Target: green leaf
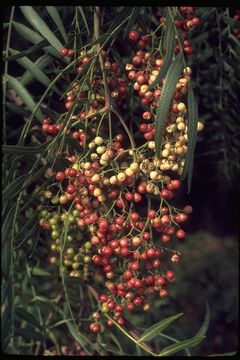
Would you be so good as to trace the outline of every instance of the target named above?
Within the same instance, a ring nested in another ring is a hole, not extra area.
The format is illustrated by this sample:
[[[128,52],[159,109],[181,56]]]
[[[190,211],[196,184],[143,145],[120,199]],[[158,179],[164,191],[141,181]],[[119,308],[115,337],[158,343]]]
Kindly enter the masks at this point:
[[[46,6],[46,8],[49,14],[53,20],[60,32],[62,36],[65,43],[67,43],[67,37],[63,23],[61,18],[56,7],[54,6]]]
[[[25,181],[28,176],[28,174],[23,174],[25,175],[22,175],[13,180],[11,184],[4,190],[2,194],[3,196],[2,200],[4,204],[5,201],[9,201],[12,197],[16,196],[18,190],[21,188]]]
[[[15,196],[15,197],[23,190],[23,184],[25,188],[26,187],[30,185],[33,182],[40,177],[40,175],[46,171],[49,166],[47,163],[46,165],[42,166],[39,171],[38,171],[31,177],[29,177],[29,174],[26,174],[22,175],[15,179],[13,181],[3,192],[2,195],[2,199],[3,203],[7,202],[8,201],[13,197]],[[28,177],[29,179],[25,184],[25,182]]]
[[[43,47],[45,43],[47,45],[48,43],[49,42],[36,32],[34,31],[30,28],[20,23],[14,21],[13,24],[18,33],[25,39],[30,42],[36,45],[36,46],[23,52],[24,55],[30,52],[32,52]],[[62,58],[57,50],[51,46],[47,46],[43,48],[43,49],[50,54],[51,54],[60,59],[62,59]]]
[[[9,277],[10,266],[11,260],[11,246],[10,241],[5,241],[2,245],[1,261],[1,265],[2,269],[3,278],[6,279]]]
[[[165,82],[163,86],[159,104],[156,111],[156,126],[155,124],[156,129],[155,133],[156,153],[157,156],[160,156],[162,140],[165,122],[167,117],[172,99],[175,89],[176,84],[183,69],[183,56],[180,51],[170,66],[165,79]]]
[[[83,10],[82,6],[78,6],[78,9],[80,13],[83,20],[85,26],[88,33],[88,35],[90,35],[90,31],[89,29],[87,20]]]
[[[86,347],[86,344],[88,344],[92,346],[92,348],[94,348],[94,344],[85,336],[78,331],[75,326],[73,322],[71,323],[67,323],[67,326],[71,334],[76,341],[81,345],[88,355],[92,355],[92,352],[90,352],[88,347]]]
[[[133,25],[134,24],[136,20],[140,9],[139,7],[136,7],[132,9],[132,12],[130,18],[126,27],[124,31],[123,38],[125,38],[128,34],[131,29],[132,29]]]
[[[206,312],[205,317],[203,323],[201,327],[195,335],[195,337],[201,336],[205,336],[207,332],[209,326],[210,318],[210,312],[209,307],[207,301],[206,304]]]
[[[37,52],[35,51],[41,49],[45,46],[46,42],[47,41],[43,40],[37,45],[35,45],[24,51],[22,51],[14,55],[11,55],[4,58],[3,59],[4,62],[8,61],[14,61],[18,59],[20,59],[32,53],[33,53]]]
[[[183,313],[180,313],[175,315],[161,321],[153,325],[143,333],[141,337],[138,341],[139,342],[146,341],[150,341],[166,328],[173,322],[177,319],[183,315]]]
[[[231,26],[235,28],[238,28],[239,30],[240,26],[240,22],[231,18],[224,16],[222,17],[226,24]]]
[[[13,20],[13,25],[18,33],[25,39],[30,42],[34,44],[38,44],[42,41],[44,41],[47,45],[47,41],[40,35],[36,32],[32,30],[32,29],[21,23],[14,21]]]
[[[34,78],[35,78],[41,83],[47,87],[51,84],[51,80],[45,75],[43,71],[36,66],[31,60],[26,57],[22,57],[22,58],[16,60],[17,62],[32,74]],[[61,96],[61,92],[55,87],[57,86],[53,86],[52,88],[57,94]],[[15,55],[19,54],[20,52],[14,49],[10,49],[10,52]]]
[[[199,344],[205,337],[206,336],[201,336],[197,337],[193,337],[192,339],[186,340],[166,347],[157,355],[160,356],[168,356],[176,353],[189,347],[193,347]]]
[[[25,87],[19,82],[19,80],[9,75],[7,75],[8,82],[10,87],[14,89],[19,97],[20,97],[27,107],[33,112],[37,106],[32,97]],[[36,118],[41,121],[43,117],[43,115],[40,109],[38,109],[35,114]]]
[[[15,309],[15,314],[22,320],[24,320],[36,327],[39,327],[37,328],[42,329],[42,326],[40,325],[38,320],[31,314],[23,308],[19,307],[18,307],[16,308]]]
[[[188,87],[188,132],[187,130],[188,138],[188,150],[187,150],[185,162],[182,175],[181,174],[181,179],[184,179],[188,173],[188,193],[190,192],[193,169],[194,150],[196,145],[197,138],[197,134],[198,112],[198,108],[196,98],[193,91],[191,80],[189,80]]]
[[[10,234],[13,222],[14,215],[16,206],[15,202],[12,207],[9,210],[5,218],[3,218],[2,233],[2,238],[3,244],[7,239],[7,238],[9,235]]]
[[[6,154],[25,155],[31,155],[42,153],[44,152],[43,148],[37,147],[39,146],[34,147],[30,147],[17,145],[3,145],[2,148],[3,153]]]
[[[48,272],[40,268],[34,267],[36,268],[33,268],[31,272],[33,274],[31,275],[40,276],[50,276],[52,275]]]
[[[29,328],[30,329],[21,329],[15,328],[15,335],[17,336],[21,336],[25,338],[25,339],[32,340],[36,340],[43,341],[45,338],[41,333],[34,331],[33,330]]]
[[[59,40],[50,29],[43,19],[39,16],[35,10],[30,6],[20,6],[20,8],[22,12],[25,17],[33,27],[34,28],[46,39],[47,39],[50,44],[58,51],[60,51],[60,50],[63,46]]]
[[[167,14],[166,23],[166,28],[167,30],[165,35],[166,47],[167,51],[165,56],[164,57],[163,61],[164,61],[162,66],[154,82],[149,86],[148,91],[152,90],[155,86],[159,84],[160,80],[165,76],[168,70],[173,58],[175,45],[174,30],[174,25],[170,17],[170,11],[172,10],[166,9],[168,10]]]
[[[9,110],[14,113],[16,113],[20,115],[28,117],[30,115],[30,111],[25,109],[21,106],[19,106],[11,102],[6,101],[6,105]],[[21,82],[22,84],[22,81]]]
[[[37,67],[41,70],[45,69],[53,60],[49,55],[45,54],[39,58],[34,64]],[[34,77],[31,73],[30,71],[27,71],[22,75],[21,80],[22,85],[26,86],[29,82],[31,82]]]

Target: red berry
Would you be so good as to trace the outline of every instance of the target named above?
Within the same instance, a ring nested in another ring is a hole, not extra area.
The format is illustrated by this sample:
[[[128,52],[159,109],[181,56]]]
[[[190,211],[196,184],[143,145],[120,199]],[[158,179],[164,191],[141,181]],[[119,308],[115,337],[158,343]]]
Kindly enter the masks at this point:
[[[71,194],[75,193],[75,186],[70,184],[67,186],[66,192],[69,194]]]
[[[137,41],[139,37],[139,33],[137,31],[133,30],[131,31],[130,31],[128,36],[130,40],[135,41]]]
[[[130,213],[130,219],[134,222],[138,221],[140,217],[138,213],[134,212],[132,213]]]
[[[60,55],[63,56],[67,56],[68,55],[68,51],[70,51],[66,48],[62,48],[61,50],[60,48]]]
[[[195,26],[199,25],[200,23],[200,19],[198,17],[194,17],[192,20],[192,24]]]
[[[55,178],[57,181],[61,181],[65,178],[65,174],[62,172],[57,172],[55,176]]]
[[[181,229],[176,232],[176,237],[180,239],[181,239],[185,238],[186,234],[184,230]]]

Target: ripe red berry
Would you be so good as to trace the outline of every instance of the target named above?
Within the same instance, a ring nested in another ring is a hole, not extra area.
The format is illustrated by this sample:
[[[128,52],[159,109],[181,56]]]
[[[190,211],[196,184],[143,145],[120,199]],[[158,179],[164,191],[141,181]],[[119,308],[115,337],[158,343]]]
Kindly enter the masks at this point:
[[[135,41],[137,41],[139,37],[139,33],[137,31],[133,30],[130,31],[128,36],[130,40]]]
[[[130,213],[130,219],[134,222],[138,221],[140,217],[138,213],[134,212],[132,213]]]
[[[57,172],[55,176],[55,179],[58,181],[62,181],[65,177],[65,176],[64,172]]]
[[[186,234],[184,230],[181,229],[176,232],[176,237],[180,239],[181,239],[185,238]]]
[[[62,48],[61,50],[60,48],[60,55],[64,57],[68,55],[68,51],[70,51],[66,48]]]
[[[67,186],[66,192],[69,194],[71,194],[75,193],[75,186],[70,184]]]

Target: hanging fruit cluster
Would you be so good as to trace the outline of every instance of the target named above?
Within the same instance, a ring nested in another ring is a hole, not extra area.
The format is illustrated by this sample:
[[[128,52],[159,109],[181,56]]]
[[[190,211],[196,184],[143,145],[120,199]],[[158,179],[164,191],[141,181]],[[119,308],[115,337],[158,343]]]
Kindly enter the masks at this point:
[[[175,274],[172,268],[172,263],[178,263],[182,252],[166,246],[171,241],[184,239],[186,234],[182,227],[192,210],[191,206],[185,206],[181,211],[169,203],[182,184],[176,177],[182,173],[187,146],[187,106],[185,101],[191,69],[186,67],[177,84],[168,116],[162,141],[162,151],[160,157],[156,157],[154,136],[157,106],[160,100],[164,79],[150,92],[147,88],[155,81],[164,62],[162,58],[154,56],[150,51],[145,50],[150,39],[145,35],[140,36],[134,29],[129,34],[130,41],[136,41],[139,49],[126,66],[127,76],[123,74],[119,65],[110,59],[106,51],[101,51],[107,83],[104,84],[99,70],[91,73],[92,88],[84,91],[80,80],[74,82],[66,93],[65,108],[71,112],[66,121],[53,124],[49,117],[43,120],[42,131],[51,136],[63,132],[73,137],[85,151],[78,152],[68,147],[64,152],[64,156],[70,162],[68,166],[55,173],[54,183],[43,193],[44,203],[41,207],[39,225],[49,233],[51,252],[50,262],[58,266],[61,275],[81,278],[97,291],[99,308],[92,315],[90,330],[95,333],[103,330],[102,313],[110,313],[120,326],[125,324],[124,313],[141,308],[146,312],[151,306],[151,296],[167,297],[168,287],[175,279]],[[121,106],[128,93],[128,79],[133,82],[133,87],[139,96],[141,105],[144,109],[139,130],[143,135],[143,144],[137,147],[133,136],[126,128],[118,112],[106,107],[105,85],[109,90],[110,97],[115,100],[116,105]],[[181,29],[186,32],[198,21],[193,17],[195,9],[182,7],[179,11],[184,18],[181,23]],[[77,73],[81,73],[95,53],[81,53],[76,68]],[[62,50],[61,55],[72,56],[72,52]],[[122,125],[126,133],[119,131],[119,126],[112,123]],[[198,122],[198,130],[203,129],[203,124]],[[112,321],[107,319],[107,325],[111,327]]]

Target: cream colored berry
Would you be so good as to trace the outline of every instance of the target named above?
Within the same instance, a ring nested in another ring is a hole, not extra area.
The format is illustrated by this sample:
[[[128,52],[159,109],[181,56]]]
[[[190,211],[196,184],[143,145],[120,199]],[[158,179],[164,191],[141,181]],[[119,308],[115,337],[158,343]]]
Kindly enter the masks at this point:
[[[116,184],[118,180],[116,176],[114,175],[110,177],[110,184],[114,185],[115,184]]]
[[[131,163],[130,166],[130,167],[134,172],[138,171],[139,167],[138,163],[134,162],[135,163]]]
[[[97,145],[101,145],[104,141],[102,137],[98,136],[94,139],[94,143]]]
[[[93,192],[93,195],[96,197],[100,196],[102,194],[102,190],[99,188],[95,188]]]
[[[126,175],[129,176],[130,176],[134,175],[134,171],[130,168],[127,168],[125,171]]]
[[[148,85],[142,85],[140,89],[141,94],[142,93],[146,93],[148,89]]]
[[[184,122],[179,122],[177,125],[178,130],[183,131],[185,130],[186,126]]]
[[[149,183],[149,184],[146,185],[146,189],[148,193],[153,193],[155,187],[154,186],[154,185]]]
[[[172,171],[177,171],[179,169],[179,165],[175,163],[172,168]]]
[[[84,165],[84,169],[87,170],[89,170],[91,167],[91,163],[90,162],[86,162]]]
[[[101,159],[105,161],[109,161],[110,158],[107,152],[105,152],[101,155]]]
[[[96,144],[93,142],[89,142],[88,146],[89,148],[90,149],[94,147],[95,147]]]
[[[184,103],[182,103],[182,102],[178,104],[177,107],[180,112],[185,112],[186,111],[186,107]]]
[[[158,176],[158,172],[156,171],[151,171],[149,175],[152,180],[156,179]]]
[[[175,149],[175,153],[179,155],[182,155],[184,152],[184,150],[182,146],[180,147],[176,147]]]
[[[165,149],[169,149],[168,150],[171,148],[171,144],[169,143],[167,143],[164,145]]]
[[[184,122],[184,118],[182,116],[178,116],[176,119],[176,122],[177,124],[181,122]]]
[[[96,148],[96,152],[101,155],[102,154],[105,152],[106,148],[105,146],[99,146]]]
[[[99,182],[100,181],[100,177],[99,174],[94,174],[92,178],[92,182]]]
[[[103,180],[103,184],[104,186],[108,186],[110,183],[110,182],[109,178],[104,178]]]
[[[103,164],[103,166],[107,164],[108,162],[108,161],[101,159],[99,160],[101,161],[99,161],[102,166]]]
[[[107,197],[103,194],[102,194],[98,196],[97,199],[100,203],[101,203],[105,202],[106,198]]]
[[[167,158],[169,155],[169,150],[168,149],[164,149],[162,152],[162,156],[165,158]]]
[[[197,125],[197,131],[202,131],[204,128],[204,124],[202,122],[198,122]]]
[[[122,182],[125,181],[126,177],[126,174],[122,172],[120,172],[117,176],[118,181]]]
[[[148,144],[148,148],[153,150],[154,148],[155,150],[155,141],[149,141]]]
[[[98,158],[98,154],[97,153],[93,153],[90,155],[92,161],[93,160],[97,160]]]

